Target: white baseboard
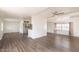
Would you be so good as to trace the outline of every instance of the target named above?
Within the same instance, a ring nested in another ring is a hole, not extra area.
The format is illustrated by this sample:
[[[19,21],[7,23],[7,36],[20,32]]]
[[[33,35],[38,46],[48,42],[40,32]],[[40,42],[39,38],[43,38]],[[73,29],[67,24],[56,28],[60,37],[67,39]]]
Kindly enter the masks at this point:
[[[47,34],[42,34],[44,35],[34,35],[30,38],[34,39],[39,38],[45,36],[47,36]]]

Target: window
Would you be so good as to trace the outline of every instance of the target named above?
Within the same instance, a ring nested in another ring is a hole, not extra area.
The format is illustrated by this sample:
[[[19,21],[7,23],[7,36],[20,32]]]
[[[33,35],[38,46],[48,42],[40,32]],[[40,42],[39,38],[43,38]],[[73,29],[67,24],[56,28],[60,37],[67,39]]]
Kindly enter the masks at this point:
[[[61,34],[69,34],[69,23],[56,23],[56,33]]]
[[[61,24],[56,24],[56,30],[61,30]]]
[[[56,30],[67,31],[69,31],[69,23],[65,24],[64,23],[62,24],[56,24]]]

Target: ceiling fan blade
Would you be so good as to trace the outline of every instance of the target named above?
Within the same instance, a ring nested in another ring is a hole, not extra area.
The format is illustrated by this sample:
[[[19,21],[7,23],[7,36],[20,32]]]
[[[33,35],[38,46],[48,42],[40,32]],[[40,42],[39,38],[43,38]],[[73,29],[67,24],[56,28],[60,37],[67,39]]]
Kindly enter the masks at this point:
[[[65,14],[63,13],[65,12],[61,12],[59,13],[54,14],[56,15]]]

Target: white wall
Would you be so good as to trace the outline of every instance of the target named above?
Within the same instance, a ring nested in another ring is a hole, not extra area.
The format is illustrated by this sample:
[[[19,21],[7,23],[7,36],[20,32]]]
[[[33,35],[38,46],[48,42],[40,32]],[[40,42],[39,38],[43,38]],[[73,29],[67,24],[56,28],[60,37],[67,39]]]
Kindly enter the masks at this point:
[[[73,25],[73,31],[74,29],[73,35],[79,37],[79,22],[74,22]]]
[[[54,23],[52,22],[47,22],[47,32],[50,33],[54,33]]]
[[[23,20],[21,20],[20,23],[20,33],[23,33]]]
[[[0,41],[2,39],[3,35],[3,22],[1,18],[0,20]]]
[[[29,32],[29,37],[36,38],[43,37],[41,36],[46,36],[47,34],[47,20],[44,16],[44,14],[37,14],[39,15],[32,16],[32,30],[29,30],[30,34]]]
[[[8,33],[15,32],[19,32],[20,30],[20,21],[19,21],[16,19],[3,19],[5,20],[4,23],[4,33]]]

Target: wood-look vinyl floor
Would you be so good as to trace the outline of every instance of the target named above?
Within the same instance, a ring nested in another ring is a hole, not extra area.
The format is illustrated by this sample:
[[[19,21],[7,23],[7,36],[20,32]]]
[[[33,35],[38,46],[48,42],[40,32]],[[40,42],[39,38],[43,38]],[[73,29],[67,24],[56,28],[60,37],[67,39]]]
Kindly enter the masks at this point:
[[[47,36],[35,39],[32,39],[28,38],[25,36],[18,33],[7,33],[9,34],[4,34],[3,38],[2,39],[1,41],[0,39],[0,52],[79,52],[79,38],[75,37],[65,36],[63,35],[49,34]]]

